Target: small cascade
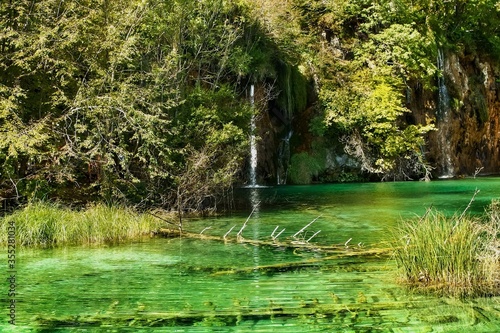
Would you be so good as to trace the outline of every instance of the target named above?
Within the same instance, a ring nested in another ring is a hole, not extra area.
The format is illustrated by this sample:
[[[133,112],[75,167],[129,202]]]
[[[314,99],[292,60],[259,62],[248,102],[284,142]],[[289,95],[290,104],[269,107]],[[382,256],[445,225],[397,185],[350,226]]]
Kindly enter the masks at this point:
[[[438,108],[437,112],[438,142],[441,152],[441,156],[440,161],[442,169],[440,178],[452,178],[454,175],[454,169],[451,158],[451,147],[448,139],[450,130],[450,118],[449,114],[450,108],[450,99],[444,77],[445,61],[443,51],[440,47],[438,50],[437,62],[437,66],[440,73],[438,77]]]
[[[278,151],[278,157],[277,180],[277,185],[285,185],[287,180],[287,175],[290,158],[290,139],[293,133],[294,132],[290,129],[285,136],[281,141]]]
[[[440,120],[446,121],[448,115],[450,102],[449,97],[448,91],[443,73],[444,73],[445,67],[443,50],[438,48],[437,65],[439,72],[440,70],[440,74],[438,77],[438,90],[439,94],[438,99],[438,116]]]
[[[256,172],[258,155],[257,154],[257,145],[255,132],[256,130],[256,121],[255,112],[252,113],[250,128],[250,172],[249,187],[257,187],[257,177]],[[254,85],[252,84],[250,88],[250,102],[253,110],[255,101],[254,94]]]

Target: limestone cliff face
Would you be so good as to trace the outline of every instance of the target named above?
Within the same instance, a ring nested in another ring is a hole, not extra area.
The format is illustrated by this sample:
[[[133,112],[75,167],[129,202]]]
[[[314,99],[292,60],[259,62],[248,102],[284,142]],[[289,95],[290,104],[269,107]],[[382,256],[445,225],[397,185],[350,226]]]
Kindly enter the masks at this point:
[[[410,123],[435,123],[436,129],[427,135],[425,147],[421,147],[433,169],[434,177],[452,177],[472,175],[480,171],[481,174],[500,174],[500,63],[481,55],[459,54],[449,51],[442,51],[442,77],[436,80],[436,88],[432,90],[426,89],[417,82],[409,82],[406,105],[412,112],[405,120]],[[309,125],[314,113],[311,105],[291,115],[268,99],[265,104],[259,105],[260,111],[257,120],[258,150],[258,161],[257,172],[259,184],[270,184],[285,183],[290,155],[300,152],[311,152],[311,142],[315,140],[309,130]],[[332,147],[326,156],[332,155],[332,160],[345,157],[342,147]],[[265,88],[256,84],[256,100],[264,100]],[[325,160],[325,170],[334,168],[333,164]],[[340,180],[333,177],[331,181]]]
[[[437,130],[428,135],[427,149],[427,159],[435,168],[435,175],[440,176],[450,176],[471,175],[480,169],[483,174],[500,173],[500,81],[500,66],[490,59],[475,55],[467,55],[450,52],[444,52],[443,77],[444,91],[440,87],[434,92],[424,91],[416,82],[412,86],[411,97],[408,101],[408,106],[413,112],[414,121],[423,123],[428,119],[435,118]]]

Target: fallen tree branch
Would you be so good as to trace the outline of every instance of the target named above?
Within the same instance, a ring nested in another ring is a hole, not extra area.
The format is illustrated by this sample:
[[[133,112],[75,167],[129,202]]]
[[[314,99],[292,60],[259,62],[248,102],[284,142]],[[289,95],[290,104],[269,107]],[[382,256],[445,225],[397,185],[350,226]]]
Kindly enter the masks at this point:
[[[306,240],[306,243],[309,243],[311,239],[315,237],[315,236],[321,232],[321,230],[320,230],[316,232],[310,237],[310,238]]]
[[[223,237],[224,240],[226,240],[227,235],[237,226],[235,225],[229,229]]]
[[[237,234],[237,237],[240,238],[243,231],[245,229],[248,222],[250,218],[254,212],[256,208],[260,205],[260,200],[253,208],[251,212],[247,218],[243,225]]]
[[[228,233],[233,230],[235,226],[234,226],[223,236],[224,237],[177,230],[179,229],[166,229],[162,228],[155,233],[160,237],[173,238],[178,237],[196,239],[222,242],[225,243],[238,243],[259,246],[264,246],[293,249],[298,249],[308,251],[319,251],[325,253],[333,253],[337,254],[351,252],[355,255],[358,253],[368,253],[373,250],[367,250],[361,247],[350,247],[346,248],[345,243],[341,244],[322,245],[307,243],[304,241],[298,241],[291,239],[283,241],[278,241],[274,238],[259,240],[231,238],[227,237]],[[389,252],[389,249],[375,250],[381,252],[379,253]],[[280,233],[274,237],[279,236]]]
[[[301,233],[307,228],[315,222],[322,216],[320,215],[310,222],[296,233],[292,236],[294,238]]]
[[[286,229],[287,228],[283,228],[277,235],[273,237],[272,235],[272,240],[275,241]]]

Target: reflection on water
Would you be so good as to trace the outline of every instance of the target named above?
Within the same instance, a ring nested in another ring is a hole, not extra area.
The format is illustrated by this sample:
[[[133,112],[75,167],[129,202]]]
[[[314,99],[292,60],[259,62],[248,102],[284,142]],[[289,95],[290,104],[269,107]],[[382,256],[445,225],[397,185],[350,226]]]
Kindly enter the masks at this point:
[[[327,255],[319,251],[302,251],[232,242],[227,243],[184,239],[152,239],[143,242],[98,248],[79,247],[47,250],[22,250],[18,256],[18,293],[17,318],[20,326],[14,327],[7,324],[7,315],[0,318],[0,331],[5,332],[67,332],[350,332],[497,332],[500,325],[500,298],[459,300],[418,295],[397,284],[395,263],[389,256],[337,257],[325,259]],[[232,216],[195,220],[187,223],[187,229],[200,231],[209,226],[214,227],[204,232],[222,236],[235,224],[235,231],[227,237],[234,238],[247,219],[247,226],[240,235],[247,239],[270,239],[277,226],[286,229],[279,239],[288,238],[315,218],[321,216],[306,232],[322,231],[313,240],[323,244],[342,243],[351,238],[354,245],[361,241],[368,247],[381,242],[400,217],[423,212],[430,203],[449,212],[465,208],[476,187],[482,189],[471,211],[478,213],[494,197],[499,195],[500,179],[490,178],[479,181],[467,180],[449,182],[339,185],[311,187],[283,187],[264,189],[246,189],[248,206]],[[284,263],[297,263],[283,267],[275,266]]]
[[[314,227],[322,232],[313,239],[321,243],[344,243],[352,237],[352,243],[372,244],[387,240],[387,230],[393,227],[402,219],[424,214],[429,207],[433,207],[450,215],[464,210],[471,199],[476,188],[481,190],[468,211],[474,214],[481,214],[493,198],[500,198],[500,178],[485,178],[422,182],[363,183],[326,185],[298,186],[283,186],[255,189],[240,189],[236,198],[236,205],[242,213],[236,213],[230,217],[219,217],[215,219],[220,227],[244,219],[253,208],[251,197],[256,190],[259,194],[260,206],[260,217],[252,220],[260,225],[261,237],[270,235],[277,225],[287,228],[283,236],[291,236],[307,223],[320,216]],[[219,230],[213,229],[214,234],[219,234]],[[193,222],[194,229],[198,222]],[[199,223],[209,223],[205,220]],[[312,236],[311,230],[307,235]]]
[[[261,202],[259,193],[259,189],[253,187],[250,191],[250,201],[252,209],[251,214],[248,218],[249,220],[250,218],[259,219],[260,217],[260,206]],[[260,263],[260,248],[257,246],[253,246],[253,263],[254,267],[259,267]],[[259,223],[251,223],[252,235],[253,239],[259,239],[260,236]],[[255,274],[255,278],[254,282],[257,289],[259,286],[259,276]]]

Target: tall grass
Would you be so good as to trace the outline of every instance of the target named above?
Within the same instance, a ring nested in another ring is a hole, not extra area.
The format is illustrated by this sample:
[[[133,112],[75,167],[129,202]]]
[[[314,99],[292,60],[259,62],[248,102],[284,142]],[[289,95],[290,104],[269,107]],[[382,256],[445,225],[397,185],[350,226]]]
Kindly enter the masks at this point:
[[[424,290],[429,290],[443,294],[458,296],[470,296],[500,294],[500,276],[499,265],[500,261],[499,246],[500,224],[500,206],[499,202],[493,202],[487,211],[484,218],[471,217],[466,215],[447,217],[437,211],[428,211],[423,217],[403,222],[395,234],[394,247],[394,255],[398,265],[402,271],[402,277],[405,282]]]
[[[4,246],[7,242],[7,226],[13,221],[16,228],[16,244],[23,246],[53,246],[67,244],[94,244],[113,243],[135,238],[148,234],[156,230],[161,226],[162,222],[149,214],[140,214],[128,208],[108,206],[100,204],[93,205],[83,210],[74,210],[51,203],[37,202],[28,205],[22,209],[0,219],[0,231],[1,235],[0,242]]]

